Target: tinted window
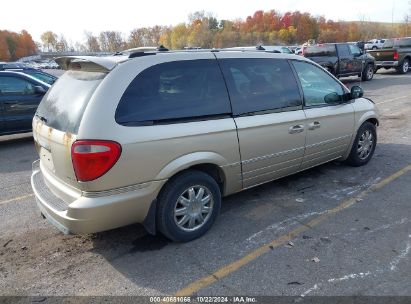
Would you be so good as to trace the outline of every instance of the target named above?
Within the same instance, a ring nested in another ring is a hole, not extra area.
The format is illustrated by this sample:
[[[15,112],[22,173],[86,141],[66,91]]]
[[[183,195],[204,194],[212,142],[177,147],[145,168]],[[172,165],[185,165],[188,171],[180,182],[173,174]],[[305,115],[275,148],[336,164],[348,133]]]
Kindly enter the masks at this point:
[[[182,119],[227,114],[231,113],[231,109],[227,92],[222,75],[216,60],[189,60],[170,62],[156,65],[149,68],[140,73],[130,84],[123,95],[116,110],[115,118],[118,123],[125,125],[137,125],[144,122],[149,123],[154,123],[163,120]]]
[[[37,79],[49,84],[53,84],[56,80],[57,78],[51,75],[44,73],[35,71],[26,72],[26,73],[32,76]]]
[[[308,63],[299,61],[293,61],[293,64],[297,72],[303,90],[305,103],[306,106],[314,106],[330,104],[336,104],[342,101],[342,99],[344,92],[340,84],[327,74],[323,69]]]
[[[28,81],[18,77],[6,76],[1,76],[0,79],[0,94],[5,95],[30,95],[35,94],[34,85]]]
[[[281,47],[282,53],[292,54],[292,53],[290,49],[286,47],[282,47],[282,49]]]
[[[301,105],[301,98],[299,92],[298,86],[287,60],[269,59],[224,59],[220,60],[224,75],[227,81],[233,108],[233,113],[237,115],[246,113],[294,107]]]
[[[411,46],[411,39],[400,39],[395,41],[395,45],[399,47],[410,48]]]
[[[337,44],[336,47],[337,45],[338,55],[341,57],[349,57],[351,55],[348,45],[344,44]]]
[[[42,116],[47,120],[46,124],[51,127],[62,131],[77,134],[78,128],[86,106],[95,90],[106,74],[105,73],[72,71],[66,71],[59,79],[48,91],[42,100],[37,110],[36,114]]]
[[[336,52],[335,45],[333,44],[324,44],[326,45],[321,45],[309,46],[305,49],[304,54],[305,57],[327,56],[336,56]]]
[[[349,46],[351,53],[351,54],[356,55],[360,55],[361,53],[361,51],[359,47],[355,45],[350,44]]]

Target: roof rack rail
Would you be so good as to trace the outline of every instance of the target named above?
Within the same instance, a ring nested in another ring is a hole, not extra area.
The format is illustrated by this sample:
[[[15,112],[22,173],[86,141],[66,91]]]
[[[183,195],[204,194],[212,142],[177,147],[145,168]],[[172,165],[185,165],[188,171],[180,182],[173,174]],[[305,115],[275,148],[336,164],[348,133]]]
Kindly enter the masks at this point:
[[[161,45],[157,47],[157,51],[168,51],[170,50],[162,45]]]
[[[133,58],[138,57],[149,55],[155,55],[157,51],[158,52],[165,52],[170,50],[162,45],[161,45],[157,47],[140,47],[127,50],[123,51],[123,53],[127,53],[129,54],[129,58]]]

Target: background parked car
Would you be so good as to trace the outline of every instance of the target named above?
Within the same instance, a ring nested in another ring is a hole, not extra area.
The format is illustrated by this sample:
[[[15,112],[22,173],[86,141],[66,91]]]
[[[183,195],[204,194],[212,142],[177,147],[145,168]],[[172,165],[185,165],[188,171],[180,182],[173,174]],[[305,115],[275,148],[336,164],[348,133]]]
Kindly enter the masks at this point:
[[[411,56],[411,37],[406,37],[402,38],[390,39],[386,40],[381,50],[373,50],[368,53],[375,57],[376,61],[376,70],[383,67],[387,69],[392,68],[396,68],[397,72],[404,74],[410,70]]]
[[[20,69],[29,68],[31,67],[26,64],[18,62],[2,62],[0,66],[0,70],[16,69]]]
[[[263,45],[261,46],[264,50],[272,52],[277,52],[289,54],[294,54],[290,49],[289,47],[285,46],[277,46]]]
[[[29,132],[32,130],[32,119],[43,96],[50,87],[50,85],[31,76],[21,72],[11,71],[0,71],[0,135],[16,133]]]
[[[385,43],[386,39],[373,39],[369,41],[367,41],[364,45],[364,49],[369,50],[374,50],[382,48],[383,44]]]
[[[6,71],[11,71],[20,72],[31,76],[50,85],[52,85],[57,79],[57,77],[48,73],[44,72],[39,69],[34,68],[28,65],[23,64],[19,63],[7,63],[3,65],[3,70]]]
[[[371,80],[373,77],[375,66],[375,58],[364,52],[358,47],[356,43],[328,43],[326,44],[320,44],[308,46],[304,48],[303,55],[324,67],[327,70],[334,75],[338,77],[352,76],[357,75],[363,79],[361,80]]]
[[[29,75],[33,77],[50,85],[52,85],[58,78],[55,76],[48,73],[44,72],[40,70],[32,69],[23,69],[21,70],[14,70],[28,75]]]

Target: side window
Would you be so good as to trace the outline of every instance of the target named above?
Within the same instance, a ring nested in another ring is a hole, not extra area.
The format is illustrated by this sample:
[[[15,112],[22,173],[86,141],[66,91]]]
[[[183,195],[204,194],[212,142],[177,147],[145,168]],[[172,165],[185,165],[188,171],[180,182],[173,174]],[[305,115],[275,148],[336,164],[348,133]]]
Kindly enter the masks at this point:
[[[303,89],[305,104],[307,106],[320,106],[341,103],[344,92],[340,84],[331,77],[322,69],[309,63],[298,61],[292,61],[295,68]]]
[[[302,104],[297,82],[292,72],[290,65],[286,60],[270,59],[249,59],[243,58],[241,59],[220,59],[220,64],[227,81],[227,85],[229,90],[234,114],[237,115],[262,111],[282,109],[289,110],[294,109]]]
[[[350,52],[348,45],[344,44],[337,44],[337,48],[339,56],[342,57],[349,57],[351,55]]]
[[[116,121],[120,124],[127,125],[152,124],[163,120],[182,119],[188,119],[198,117],[210,116],[231,113],[231,108],[227,92],[222,75],[216,60],[188,60],[186,61],[177,61],[164,63],[153,66],[143,71],[133,80],[125,91],[120,101],[115,114]]]
[[[0,79],[0,94],[3,95],[31,95],[35,94],[35,90],[33,84],[23,79],[17,77],[7,76],[1,76]]]
[[[361,52],[358,46],[350,44],[349,43],[349,47],[352,55],[357,56],[358,56],[362,53]]]

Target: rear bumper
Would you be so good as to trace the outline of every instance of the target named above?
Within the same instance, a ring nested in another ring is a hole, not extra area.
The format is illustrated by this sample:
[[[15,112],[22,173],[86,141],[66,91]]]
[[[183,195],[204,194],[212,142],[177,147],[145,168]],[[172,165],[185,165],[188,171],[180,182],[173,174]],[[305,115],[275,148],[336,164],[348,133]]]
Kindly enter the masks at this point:
[[[399,63],[398,61],[376,61],[375,64],[377,68],[382,67],[396,67],[400,64]]]
[[[83,193],[83,195],[69,203],[64,201],[53,193],[48,186],[39,165],[34,164],[31,179],[32,186],[36,199],[38,207],[43,215],[56,227],[61,231],[66,234],[72,233],[77,234],[82,234],[93,233],[112,229],[134,223],[143,223],[148,213],[151,204],[158,194],[165,181],[156,181],[122,189],[118,189],[101,192]]]

